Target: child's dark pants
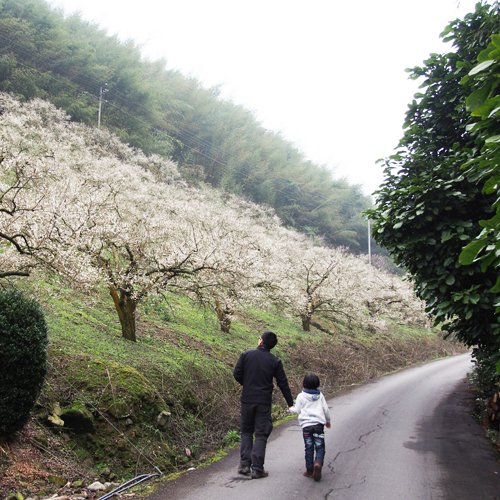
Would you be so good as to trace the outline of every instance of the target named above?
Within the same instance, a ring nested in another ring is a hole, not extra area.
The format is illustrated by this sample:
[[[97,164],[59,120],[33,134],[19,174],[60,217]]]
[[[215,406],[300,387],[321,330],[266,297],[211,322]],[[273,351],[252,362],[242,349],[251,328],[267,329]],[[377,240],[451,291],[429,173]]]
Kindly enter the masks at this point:
[[[315,461],[319,461],[321,465],[323,465],[325,454],[324,425],[322,424],[317,424],[303,428],[303,435],[305,447],[305,454],[306,470],[310,472],[313,471]],[[316,457],[314,455],[316,451]]]

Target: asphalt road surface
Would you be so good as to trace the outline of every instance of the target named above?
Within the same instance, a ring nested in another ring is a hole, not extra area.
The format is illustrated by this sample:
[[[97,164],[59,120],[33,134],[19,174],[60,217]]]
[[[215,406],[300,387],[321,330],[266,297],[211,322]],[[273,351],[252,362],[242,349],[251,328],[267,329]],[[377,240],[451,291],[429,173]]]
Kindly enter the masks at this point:
[[[470,414],[470,393],[464,377],[471,367],[470,356],[461,355],[398,372],[352,390],[329,401],[332,415],[332,428],[326,431],[326,455],[322,481],[316,482],[301,475],[305,468],[302,435],[296,420],[275,429],[268,443],[265,466],[269,473],[268,478],[251,480],[237,474],[239,457],[237,449],[219,462],[208,467],[186,473],[177,480],[162,484],[150,500],[170,499],[211,500],[266,500],[313,499],[384,500],[443,499],[463,500],[500,499],[500,463],[483,431]]]

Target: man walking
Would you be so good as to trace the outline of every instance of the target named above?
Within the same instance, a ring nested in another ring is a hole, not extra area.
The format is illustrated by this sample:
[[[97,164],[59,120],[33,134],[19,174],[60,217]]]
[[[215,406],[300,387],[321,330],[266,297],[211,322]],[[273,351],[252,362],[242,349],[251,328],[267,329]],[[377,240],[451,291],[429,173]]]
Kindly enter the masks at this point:
[[[238,473],[245,475],[251,475],[252,479],[267,477],[268,473],[264,469],[264,463],[267,440],[273,428],[271,413],[273,385],[273,379],[275,379],[289,407],[293,406],[293,398],[281,360],[269,352],[277,343],[277,337],[274,332],[266,331],[260,336],[257,348],[243,352],[235,366],[233,374],[237,382],[242,385],[240,426],[241,440],[240,454],[241,458]]]

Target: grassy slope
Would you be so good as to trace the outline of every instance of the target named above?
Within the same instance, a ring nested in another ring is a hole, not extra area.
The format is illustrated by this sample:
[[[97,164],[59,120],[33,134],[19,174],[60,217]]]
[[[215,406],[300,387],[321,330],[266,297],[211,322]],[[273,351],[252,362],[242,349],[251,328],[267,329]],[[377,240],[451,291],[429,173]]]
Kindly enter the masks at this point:
[[[171,295],[167,300],[152,299],[140,306],[138,321],[138,343],[122,340],[111,298],[104,292],[89,294],[78,293],[55,280],[46,280],[35,283],[23,282],[22,287],[38,296],[45,310],[50,331],[49,376],[32,420],[16,441],[0,447],[0,496],[12,491],[21,491],[25,495],[54,493],[63,482],[83,479],[86,484],[97,478],[117,481],[145,472],[155,472],[154,465],[166,472],[172,472],[207,458],[213,452],[237,438],[239,388],[232,378],[232,367],[241,351],[255,347],[260,332],[270,328],[278,333],[279,343],[274,352],[283,360],[293,392],[298,392],[304,372],[314,371],[321,376],[323,390],[330,395],[347,385],[363,381],[408,364],[453,352],[457,347],[440,339],[431,331],[407,325],[390,325],[382,333],[341,325],[326,325],[331,334],[315,330],[307,334],[300,330],[300,323],[273,311],[248,310],[235,321],[230,334],[221,334],[214,316],[197,308],[186,298]],[[47,416],[58,412],[57,405],[64,411],[74,411],[87,416],[92,428],[76,432],[48,425]],[[277,418],[285,414],[284,399],[277,393],[274,413]],[[161,411],[166,412],[165,422],[159,426],[157,418]]]

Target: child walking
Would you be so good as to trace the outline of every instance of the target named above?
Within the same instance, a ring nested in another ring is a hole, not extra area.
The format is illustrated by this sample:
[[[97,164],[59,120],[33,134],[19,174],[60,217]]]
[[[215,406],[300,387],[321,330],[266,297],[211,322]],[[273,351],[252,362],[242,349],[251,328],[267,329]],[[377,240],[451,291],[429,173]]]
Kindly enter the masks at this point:
[[[303,432],[303,436],[305,447],[305,456],[306,470],[303,475],[307,477],[311,477],[316,481],[320,481],[325,454],[324,427],[331,428],[331,419],[329,409],[323,395],[319,389],[320,383],[319,377],[314,374],[306,374],[303,380],[303,391],[298,395],[294,406],[289,409],[291,413],[297,413],[299,422]]]

